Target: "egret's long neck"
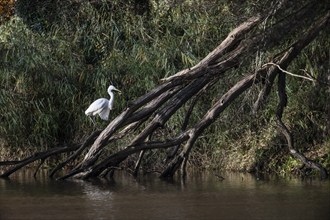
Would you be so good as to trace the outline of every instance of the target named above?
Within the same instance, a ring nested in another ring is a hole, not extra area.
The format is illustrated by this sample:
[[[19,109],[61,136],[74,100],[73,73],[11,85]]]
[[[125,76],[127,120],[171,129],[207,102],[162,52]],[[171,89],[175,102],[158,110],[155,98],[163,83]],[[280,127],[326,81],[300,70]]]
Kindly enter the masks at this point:
[[[114,96],[113,92],[109,92],[110,97],[109,102],[109,108],[112,109],[113,104],[114,100]]]

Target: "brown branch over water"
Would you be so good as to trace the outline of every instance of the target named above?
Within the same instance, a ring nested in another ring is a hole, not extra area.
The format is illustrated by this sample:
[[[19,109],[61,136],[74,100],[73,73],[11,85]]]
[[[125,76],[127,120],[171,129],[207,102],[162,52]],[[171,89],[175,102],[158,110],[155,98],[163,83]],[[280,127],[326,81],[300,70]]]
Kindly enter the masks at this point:
[[[19,162],[13,167],[1,174],[0,177],[8,177],[15,172],[24,167],[36,161],[40,160],[42,161],[52,156],[60,154],[74,151],[78,149],[79,148],[78,144],[77,146],[52,148],[46,151],[37,153]]]

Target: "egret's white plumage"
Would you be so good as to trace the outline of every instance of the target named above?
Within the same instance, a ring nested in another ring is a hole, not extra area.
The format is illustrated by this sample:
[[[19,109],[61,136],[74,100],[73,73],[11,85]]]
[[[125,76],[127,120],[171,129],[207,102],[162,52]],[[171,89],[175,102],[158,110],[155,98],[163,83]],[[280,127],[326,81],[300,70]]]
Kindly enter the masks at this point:
[[[85,112],[86,115],[89,116],[94,116],[98,114],[101,119],[104,120],[108,120],[110,111],[112,109],[114,100],[114,95],[112,91],[116,91],[121,92],[112,85],[110,85],[107,91],[110,96],[110,98],[109,100],[105,98],[100,98],[96,100],[89,106]]]

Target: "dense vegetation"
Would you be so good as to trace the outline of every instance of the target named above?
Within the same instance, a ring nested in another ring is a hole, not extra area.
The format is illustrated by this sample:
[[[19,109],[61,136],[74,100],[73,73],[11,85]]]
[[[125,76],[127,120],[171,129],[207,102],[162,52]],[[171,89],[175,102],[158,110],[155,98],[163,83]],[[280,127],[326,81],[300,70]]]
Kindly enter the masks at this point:
[[[2,145],[14,151],[28,152],[76,143],[93,130],[93,125],[83,113],[91,101],[99,97],[107,97],[106,90],[109,84],[115,84],[124,94],[116,99],[115,108],[111,113],[112,117],[120,112],[128,103],[153,88],[163,78],[195,64],[221,42],[231,29],[252,15],[264,9],[266,4],[273,5],[272,1],[247,1],[243,4],[232,1],[176,1],[98,1],[35,1],[36,5],[24,0],[16,2],[16,14],[0,24],[0,136]],[[274,171],[278,173],[299,172],[299,162],[288,155],[281,138],[277,133],[273,122],[277,101],[274,94],[262,114],[254,117],[251,112],[255,96],[261,88],[256,87],[227,110],[222,117],[217,120],[199,140],[190,160],[190,164],[210,168],[224,168],[238,170],[255,170]],[[325,30],[303,52],[288,70],[302,75],[304,70],[319,81],[313,83],[294,77],[288,79],[288,90],[289,103],[284,116],[294,135],[298,149],[330,169],[330,132],[329,43],[329,30]],[[248,61],[255,60],[254,66],[243,63],[239,71],[233,71],[231,79],[221,80],[211,93],[220,94],[225,91],[243,75],[244,71],[256,69],[270,55],[260,51]],[[213,102],[212,96],[205,95],[198,104],[199,111],[192,118],[197,120]],[[178,112],[175,118],[169,122],[163,132],[169,132],[173,129],[179,129],[184,116],[182,112]],[[272,50],[274,54],[287,46],[292,42],[286,42]],[[103,126],[107,123],[99,121],[99,126]]]

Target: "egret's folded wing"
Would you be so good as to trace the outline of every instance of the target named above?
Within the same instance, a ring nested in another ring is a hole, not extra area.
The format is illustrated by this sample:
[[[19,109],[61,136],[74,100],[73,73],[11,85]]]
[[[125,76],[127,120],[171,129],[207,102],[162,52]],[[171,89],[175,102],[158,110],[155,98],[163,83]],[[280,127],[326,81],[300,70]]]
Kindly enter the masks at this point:
[[[100,98],[100,99],[95,100],[87,109],[85,112],[86,115],[95,115],[99,113],[105,108],[106,108],[108,103],[107,104],[108,100],[104,98]]]

